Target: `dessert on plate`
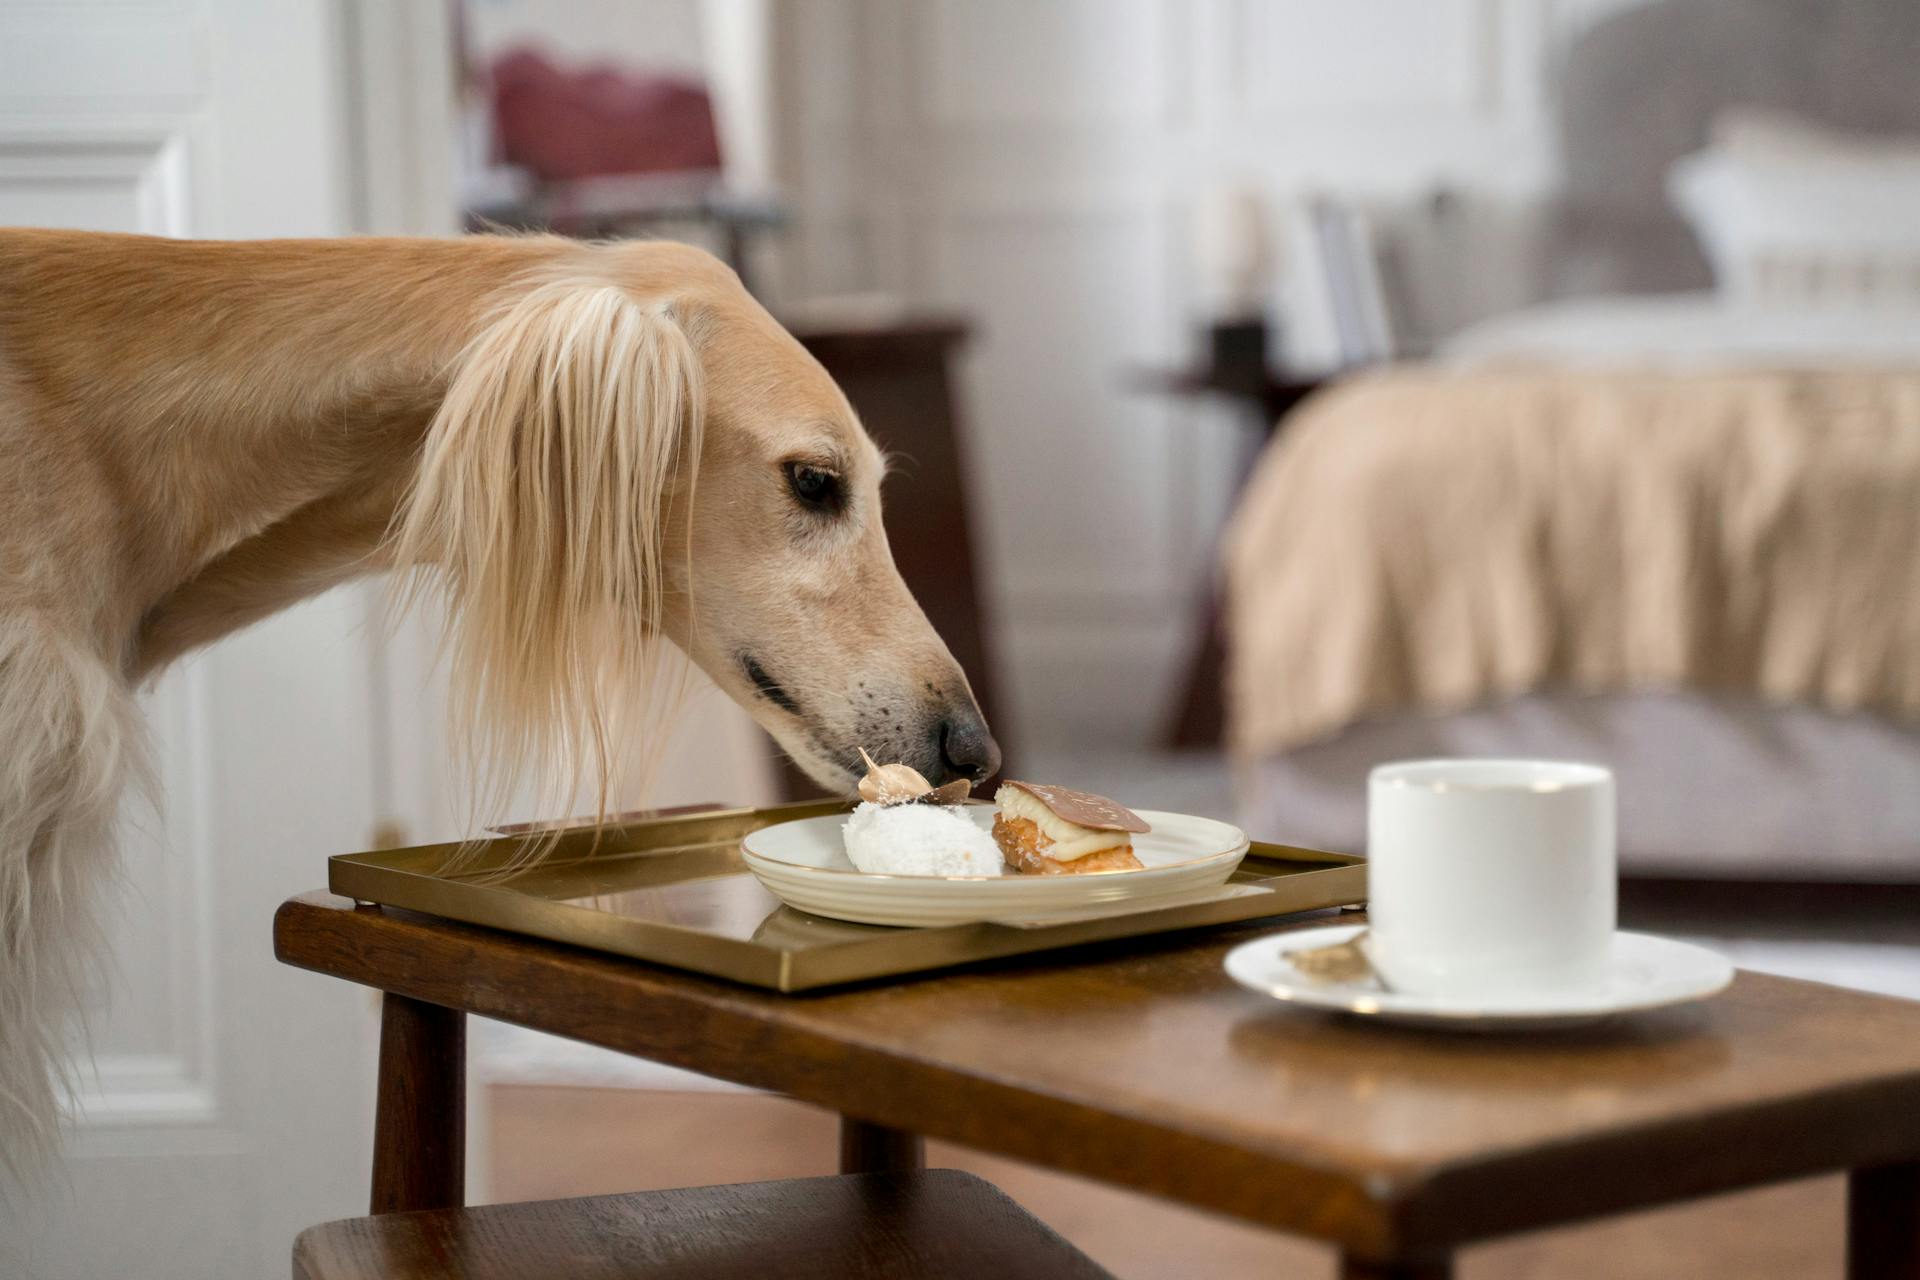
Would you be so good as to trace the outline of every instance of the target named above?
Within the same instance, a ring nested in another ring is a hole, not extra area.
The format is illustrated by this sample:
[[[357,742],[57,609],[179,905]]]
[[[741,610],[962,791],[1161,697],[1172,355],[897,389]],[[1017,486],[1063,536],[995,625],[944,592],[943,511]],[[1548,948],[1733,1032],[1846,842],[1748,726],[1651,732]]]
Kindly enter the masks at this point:
[[[1133,812],[1105,797],[1057,786],[1009,780],[998,789],[995,799],[999,810],[993,824],[992,837],[1009,868],[1023,874],[1073,874],[1140,869],[1144,867],[1132,850],[1131,835],[1148,833],[1150,825]]]
[[[841,829],[846,851],[855,868],[865,873],[916,876],[997,876],[1006,871],[1030,875],[1083,874],[1144,868],[1132,848],[1131,836],[1148,832],[1151,826],[1130,810],[1105,797],[1058,786],[1010,780],[998,789],[991,835],[958,806],[971,792],[964,780],[933,788],[919,772],[902,763],[879,765],[862,750],[869,771],[857,787],[862,800]]]
[[[874,874],[929,876],[997,876],[1002,874],[1002,858],[994,839],[956,806],[969,795],[970,787],[964,780],[935,789],[918,772],[903,764],[879,765],[861,751],[870,771],[858,786],[862,801],[841,829],[848,858],[859,871]]]

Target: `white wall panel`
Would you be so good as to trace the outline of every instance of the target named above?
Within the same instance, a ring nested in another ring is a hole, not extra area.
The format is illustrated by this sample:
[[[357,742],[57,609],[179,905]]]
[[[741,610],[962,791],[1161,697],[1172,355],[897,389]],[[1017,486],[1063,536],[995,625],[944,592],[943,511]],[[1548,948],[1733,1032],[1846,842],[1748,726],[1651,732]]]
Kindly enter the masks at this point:
[[[1245,108],[1256,113],[1341,110],[1368,112],[1394,108],[1471,108],[1479,102],[1488,88],[1486,59],[1491,0],[1364,0],[1334,4],[1323,0],[1239,0],[1227,30],[1236,79]]]
[[[936,243],[940,298],[980,319],[965,359],[963,388],[994,580],[1022,612],[1057,608],[1115,594],[1150,595],[1164,589],[1171,571],[1168,437],[1163,408],[1124,389],[1125,366],[1162,358],[1166,296],[1156,220],[1145,218],[1144,216],[955,215],[942,221]]]
[[[213,1009],[215,997],[209,915],[215,881],[208,827],[212,798],[207,755],[207,687],[205,666],[197,659],[176,669],[139,702],[157,750],[154,763],[158,805],[145,796],[129,796],[123,806],[121,873],[105,912],[105,933],[115,943],[109,995],[92,1027],[91,1059],[79,1076],[78,1115],[83,1127],[213,1122],[219,1118]]]
[[[193,0],[122,0],[114,3],[11,0],[0,4],[6,38],[0,41],[0,113],[23,111],[35,114],[173,109],[189,105],[198,97],[205,71],[203,37],[207,18]]]
[[[85,228],[167,235],[185,235],[189,219],[189,148],[185,132],[129,132],[112,125],[80,126],[57,130],[0,123],[0,225]]]
[[[920,71],[929,87],[934,118],[948,126],[1027,124],[1113,124],[1154,120],[1166,111],[1172,72],[1165,57],[1167,12],[1160,0],[936,0],[921,11]]]

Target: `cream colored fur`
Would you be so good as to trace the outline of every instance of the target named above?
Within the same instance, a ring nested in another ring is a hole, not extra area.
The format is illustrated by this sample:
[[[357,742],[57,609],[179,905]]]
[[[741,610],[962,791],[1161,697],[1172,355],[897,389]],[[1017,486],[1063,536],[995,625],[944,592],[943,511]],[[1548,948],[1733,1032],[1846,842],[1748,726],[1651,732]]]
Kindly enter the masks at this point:
[[[662,518],[678,476],[692,497],[704,419],[701,371],[691,343],[662,305],[639,303],[615,287],[551,283],[529,292],[482,332],[465,352],[432,426],[392,544],[396,564],[436,565],[456,628],[451,643],[453,739],[468,744],[479,774],[481,807],[510,799],[520,773],[532,770],[531,788],[557,816],[585,788],[605,814],[618,776],[644,771],[647,761],[626,758],[653,735],[633,732],[647,722],[646,689],[630,677],[654,668],[664,623]]]
[[[374,569],[405,569],[411,591],[442,591],[449,605],[454,726],[485,799],[530,794],[559,814],[582,789],[606,806],[656,738],[660,691],[646,687],[660,642],[677,643],[828,788],[851,786],[857,746],[945,776],[950,742],[971,742],[968,772],[998,763],[962,675],[898,578],[880,520],[881,459],[832,381],[710,255],[668,243],[591,246],[544,237],[203,244],[77,233],[0,230],[0,1161],[19,1171],[53,1149],[61,1048],[98,952],[91,921],[114,865],[110,834],[122,791],[142,771],[131,689],[181,655],[294,602]],[[830,470],[846,499],[832,515],[796,500],[794,466]]]

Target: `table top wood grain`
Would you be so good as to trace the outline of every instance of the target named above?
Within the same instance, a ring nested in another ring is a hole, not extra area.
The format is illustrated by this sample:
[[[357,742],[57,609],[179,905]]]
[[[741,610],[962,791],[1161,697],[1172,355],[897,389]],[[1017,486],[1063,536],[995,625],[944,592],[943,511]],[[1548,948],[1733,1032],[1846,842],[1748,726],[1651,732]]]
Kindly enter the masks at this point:
[[[1220,968],[1224,952],[1274,923],[1117,945],[839,992],[789,997],[631,961],[315,893],[286,902],[275,919],[276,954],[286,962],[417,999],[494,1017],[791,1096],[865,1120],[943,1138],[1330,1241],[1359,1257],[1405,1257],[1556,1223],[1830,1170],[1888,1164],[1920,1156],[1920,1004],[1743,971],[1725,994],[1702,1003],[1547,1035],[1469,1035],[1404,1030],[1287,1008],[1233,985]]]

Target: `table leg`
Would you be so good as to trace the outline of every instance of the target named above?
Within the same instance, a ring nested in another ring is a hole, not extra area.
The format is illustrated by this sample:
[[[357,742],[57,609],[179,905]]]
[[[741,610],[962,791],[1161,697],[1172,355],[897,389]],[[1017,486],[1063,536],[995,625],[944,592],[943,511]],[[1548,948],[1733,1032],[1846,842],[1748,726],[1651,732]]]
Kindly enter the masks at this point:
[[[893,1172],[919,1170],[925,1167],[924,1140],[916,1134],[843,1116],[841,1120],[840,1169],[841,1173]]]
[[[1854,1170],[1849,1174],[1847,1252],[1847,1280],[1890,1280],[1920,1276],[1920,1161]]]
[[[1450,1280],[1453,1274],[1452,1261],[1448,1256],[1421,1262],[1370,1262],[1343,1255],[1340,1280]]]
[[[375,1214],[426,1209],[459,1208],[465,1203],[465,1013],[388,993],[383,998],[378,1089],[370,1211]]]

